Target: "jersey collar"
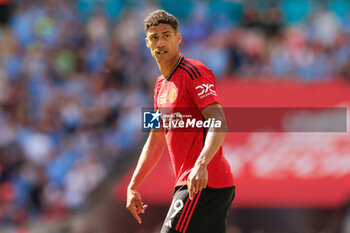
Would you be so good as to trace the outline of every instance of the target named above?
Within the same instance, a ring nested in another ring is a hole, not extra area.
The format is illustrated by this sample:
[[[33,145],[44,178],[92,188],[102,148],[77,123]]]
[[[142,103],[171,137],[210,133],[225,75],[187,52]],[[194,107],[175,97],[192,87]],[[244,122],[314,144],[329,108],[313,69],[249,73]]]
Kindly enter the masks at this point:
[[[181,53],[180,56],[177,62],[174,66],[170,72],[167,76],[166,78],[165,76],[165,80],[169,81],[170,80],[177,69],[179,65],[182,61],[184,58],[184,57]]]

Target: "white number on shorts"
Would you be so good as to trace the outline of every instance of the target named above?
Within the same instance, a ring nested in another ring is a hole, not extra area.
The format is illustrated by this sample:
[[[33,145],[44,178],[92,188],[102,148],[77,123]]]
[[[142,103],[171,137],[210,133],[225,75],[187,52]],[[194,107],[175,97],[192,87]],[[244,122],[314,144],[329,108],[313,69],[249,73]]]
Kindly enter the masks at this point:
[[[184,204],[182,200],[180,199],[176,200],[174,203],[173,201],[173,206],[171,207],[173,207],[175,211],[174,212],[170,218],[173,218],[184,206]]]

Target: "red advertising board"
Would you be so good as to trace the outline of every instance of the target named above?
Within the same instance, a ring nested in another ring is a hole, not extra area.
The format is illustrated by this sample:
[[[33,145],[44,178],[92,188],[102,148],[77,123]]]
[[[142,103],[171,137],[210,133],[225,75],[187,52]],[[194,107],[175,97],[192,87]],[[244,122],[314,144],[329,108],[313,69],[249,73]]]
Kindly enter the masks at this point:
[[[344,126],[344,130],[337,132],[329,132],[323,127],[331,125],[345,118],[349,123],[350,89],[350,84],[341,81],[317,83],[283,82],[260,82],[238,81],[231,79],[227,79],[218,81],[218,91],[224,108],[297,108],[324,108],[343,107],[347,113],[342,119],[329,112],[307,112],[288,114],[288,124],[282,124],[282,129],[277,132],[258,132],[250,131],[242,132],[234,131],[227,134],[224,144],[224,153],[230,164],[235,175],[236,195],[234,206],[241,207],[318,207],[335,208],[343,205],[350,200],[350,141],[349,124]],[[152,204],[170,204],[173,190],[174,177],[168,154],[166,152],[159,164],[139,188],[145,202]],[[132,170],[116,185],[115,193],[118,200],[125,200],[125,190],[131,176]],[[234,116],[229,116],[226,122],[233,124]],[[309,128],[313,131],[303,130]]]

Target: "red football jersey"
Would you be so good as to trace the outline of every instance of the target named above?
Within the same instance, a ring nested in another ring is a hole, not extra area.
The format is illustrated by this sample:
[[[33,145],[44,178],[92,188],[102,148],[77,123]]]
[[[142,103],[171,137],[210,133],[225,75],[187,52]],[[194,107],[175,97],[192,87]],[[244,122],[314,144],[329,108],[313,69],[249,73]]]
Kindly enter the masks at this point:
[[[165,79],[162,75],[158,77],[154,94],[154,107],[162,113],[162,117],[171,115],[180,119],[187,116],[200,120],[204,119],[201,110],[207,106],[214,103],[220,103],[216,91],[215,76],[205,65],[198,61],[180,56],[179,60],[170,73]],[[168,148],[176,177],[176,182],[175,186],[186,185],[188,176],[196,161],[203,147],[206,134],[205,128],[197,129],[180,130],[175,126],[171,128],[164,128]],[[219,188],[234,186],[233,176],[229,164],[223,154],[221,146],[207,167],[208,171],[208,186],[214,188]]]

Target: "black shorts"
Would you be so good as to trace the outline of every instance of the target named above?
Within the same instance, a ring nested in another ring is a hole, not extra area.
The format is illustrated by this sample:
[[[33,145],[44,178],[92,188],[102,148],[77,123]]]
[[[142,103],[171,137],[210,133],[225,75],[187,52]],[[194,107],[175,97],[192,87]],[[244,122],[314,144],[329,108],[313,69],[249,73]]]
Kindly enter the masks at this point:
[[[189,200],[188,196],[187,186],[179,186],[174,190],[173,200],[161,230],[161,233],[226,233],[226,224],[227,214],[235,195],[235,187],[222,188],[218,189],[207,187],[200,192],[193,196],[193,201]]]

